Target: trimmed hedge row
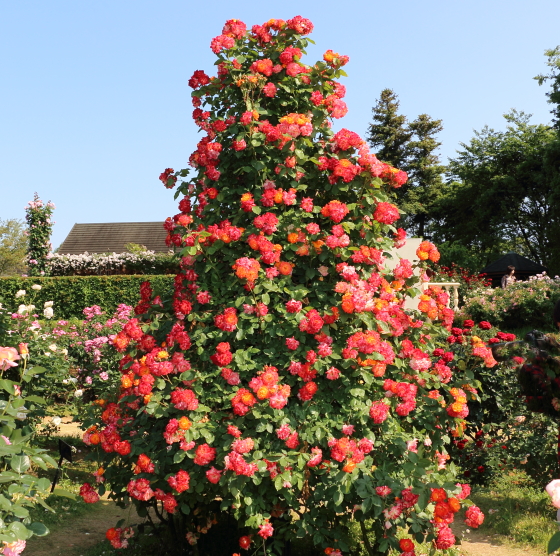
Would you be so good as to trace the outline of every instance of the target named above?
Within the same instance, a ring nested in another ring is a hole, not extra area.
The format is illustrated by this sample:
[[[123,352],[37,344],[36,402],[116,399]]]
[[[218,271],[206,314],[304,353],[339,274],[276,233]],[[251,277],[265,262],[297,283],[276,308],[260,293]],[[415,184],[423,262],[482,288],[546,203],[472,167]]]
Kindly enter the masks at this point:
[[[11,310],[15,310],[20,303],[31,304],[37,306],[37,312],[41,312],[45,302],[53,300],[54,319],[83,318],[83,308],[98,304],[106,313],[111,313],[122,303],[135,306],[140,298],[139,292],[141,282],[150,281],[155,291],[172,291],[174,275],[105,275],[98,276],[29,277],[28,278],[14,277],[0,278],[0,301]],[[26,296],[15,300],[15,293],[20,290],[26,290]],[[34,283],[42,286],[41,291],[31,289]]]

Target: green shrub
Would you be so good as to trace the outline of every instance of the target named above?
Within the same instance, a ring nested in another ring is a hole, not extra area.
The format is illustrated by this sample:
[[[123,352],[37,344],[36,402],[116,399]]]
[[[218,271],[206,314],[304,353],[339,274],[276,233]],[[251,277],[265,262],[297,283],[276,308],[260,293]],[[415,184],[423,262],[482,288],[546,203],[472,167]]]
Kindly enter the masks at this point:
[[[80,276],[16,278],[17,277],[0,278],[0,298],[13,299],[19,290],[27,291],[26,303],[30,303],[38,307],[43,307],[45,302],[53,300],[56,310],[53,318],[59,319],[83,318],[83,307],[98,305],[104,312],[113,313],[121,303],[135,306],[140,298],[140,284],[145,281],[149,281],[155,291],[171,291],[174,277],[170,275],[138,275],[134,276],[120,275],[107,276]],[[34,284],[40,284],[42,289],[38,290],[31,289]]]

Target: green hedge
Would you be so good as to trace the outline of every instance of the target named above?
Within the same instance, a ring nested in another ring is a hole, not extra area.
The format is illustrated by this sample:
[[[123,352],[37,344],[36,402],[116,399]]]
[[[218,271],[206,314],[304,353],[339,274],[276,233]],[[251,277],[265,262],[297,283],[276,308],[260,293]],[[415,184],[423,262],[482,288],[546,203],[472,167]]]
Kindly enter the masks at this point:
[[[37,312],[41,314],[44,302],[53,301],[54,319],[83,318],[83,308],[98,304],[105,312],[112,313],[119,304],[123,303],[134,306],[138,303],[140,284],[145,281],[150,281],[154,290],[161,291],[172,290],[174,275],[108,275],[104,276],[31,277],[27,278],[15,277],[0,278],[0,301],[11,310],[15,310],[20,303],[33,304],[37,307]],[[15,295],[18,290],[26,290],[26,296],[15,300]],[[41,291],[31,289],[34,283],[42,286]]]

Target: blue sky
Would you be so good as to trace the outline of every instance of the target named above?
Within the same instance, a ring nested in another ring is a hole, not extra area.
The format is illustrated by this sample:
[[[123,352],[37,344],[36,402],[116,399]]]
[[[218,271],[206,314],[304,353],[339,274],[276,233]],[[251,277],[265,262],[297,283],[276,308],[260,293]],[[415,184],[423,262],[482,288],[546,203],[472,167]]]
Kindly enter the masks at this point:
[[[53,246],[59,246],[75,222],[158,221],[177,212],[172,192],[164,189],[157,178],[164,167],[183,168],[200,137],[192,120],[188,79],[197,68],[212,72],[214,57],[208,46],[228,18],[242,19],[249,27],[273,17],[287,19],[299,14],[312,20],[316,28],[311,36],[316,42],[305,62],[314,63],[328,48],[350,56],[345,83],[350,114],[337,124],[364,135],[371,118],[371,109],[382,88],[391,87],[400,97],[402,113],[413,119],[422,112],[443,120],[441,156],[444,162],[485,123],[497,129],[505,127],[502,114],[513,108],[534,114],[533,122],[548,123],[550,118],[545,92],[531,77],[546,70],[544,50],[560,44],[560,4],[559,0],[385,1],[314,1],[251,2],[166,0],[99,0],[92,2],[73,0],[0,0],[1,95],[0,118],[0,184],[2,195],[0,218],[24,218],[24,208],[36,190],[42,199],[55,202]]]

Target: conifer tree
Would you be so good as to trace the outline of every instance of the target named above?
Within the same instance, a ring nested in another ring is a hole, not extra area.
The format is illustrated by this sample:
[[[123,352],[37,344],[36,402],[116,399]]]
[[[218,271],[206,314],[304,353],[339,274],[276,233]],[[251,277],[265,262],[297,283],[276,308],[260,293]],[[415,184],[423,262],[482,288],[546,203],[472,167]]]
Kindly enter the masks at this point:
[[[373,122],[369,125],[367,138],[369,143],[375,151],[378,158],[404,171],[408,171],[409,149],[409,143],[412,138],[412,132],[409,128],[406,116],[398,113],[400,104],[397,96],[393,90],[387,88],[382,91],[373,111]]]
[[[435,120],[426,114],[422,114],[408,126],[414,138],[408,145],[409,155],[409,183],[401,207],[409,216],[407,224],[410,231],[421,237],[428,233],[430,221],[433,217],[433,206],[441,196],[444,188],[444,183],[442,178],[445,167],[440,164],[439,157],[436,152],[440,145],[435,136],[443,129],[442,120]]]
[[[373,121],[368,128],[368,140],[380,160],[396,166],[408,173],[408,181],[400,188],[393,191],[393,197],[404,213],[398,223],[410,233],[421,237],[430,232],[430,222],[433,218],[433,205],[441,195],[444,185],[442,177],[445,167],[441,165],[436,152],[441,143],[437,142],[436,135],[443,129],[441,120],[435,120],[425,113],[409,123],[406,116],[398,113],[399,103],[397,95],[390,89],[384,89],[373,110]]]

